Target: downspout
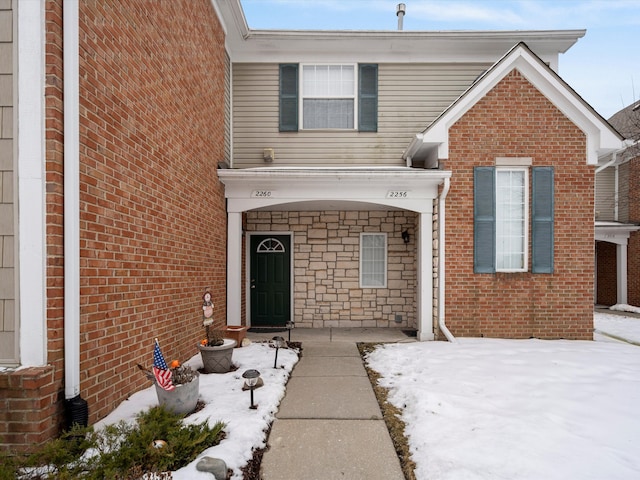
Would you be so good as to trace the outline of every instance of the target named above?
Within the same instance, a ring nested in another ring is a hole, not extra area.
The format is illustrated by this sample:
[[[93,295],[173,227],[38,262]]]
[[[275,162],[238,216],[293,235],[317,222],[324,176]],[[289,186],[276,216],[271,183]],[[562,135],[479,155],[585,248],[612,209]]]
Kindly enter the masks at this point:
[[[65,0],[63,11],[63,48],[64,142],[64,362],[65,384],[65,404],[69,426],[76,424],[83,426],[88,425],[88,411],[87,402],[80,397],[80,328],[79,247],[79,7],[78,0]]]
[[[456,340],[447,327],[445,323],[445,256],[444,252],[445,244],[445,201],[450,188],[450,178],[445,178],[443,189],[439,197],[438,216],[438,243],[439,247],[438,256],[438,325],[440,330],[445,336],[449,342],[456,343]]]

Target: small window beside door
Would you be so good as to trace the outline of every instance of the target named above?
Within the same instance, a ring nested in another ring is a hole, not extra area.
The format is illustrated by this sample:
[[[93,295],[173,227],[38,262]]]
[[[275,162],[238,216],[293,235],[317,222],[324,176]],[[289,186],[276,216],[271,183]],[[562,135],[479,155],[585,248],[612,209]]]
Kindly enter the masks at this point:
[[[383,233],[361,233],[360,242],[360,288],[386,288],[387,282],[387,236]]]

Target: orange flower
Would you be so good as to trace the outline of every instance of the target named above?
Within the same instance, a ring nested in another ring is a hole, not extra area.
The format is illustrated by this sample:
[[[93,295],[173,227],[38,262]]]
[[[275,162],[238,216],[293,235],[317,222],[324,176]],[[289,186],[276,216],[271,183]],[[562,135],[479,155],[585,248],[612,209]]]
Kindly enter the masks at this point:
[[[203,346],[206,346],[208,342],[206,338],[202,340],[201,340],[200,344]]]
[[[176,368],[180,366],[180,364],[179,360],[173,360],[170,364],[170,368]]]

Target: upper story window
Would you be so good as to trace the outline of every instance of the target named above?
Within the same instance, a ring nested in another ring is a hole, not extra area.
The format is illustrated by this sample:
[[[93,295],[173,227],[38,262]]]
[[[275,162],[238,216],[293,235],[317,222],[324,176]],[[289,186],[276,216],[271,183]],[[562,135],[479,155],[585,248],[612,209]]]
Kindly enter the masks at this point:
[[[353,65],[302,65],[302,100],[301,105],[303,122],[302,129],[353,129],[355,124],[354,117],[356,99],[355,98],[355,69]]]
[[[279,129],[282,133],[301,130],[328,129],[358,130],[362,132],[377,132],[377,99],[378,93],[377,64],[324,64],[316,65],[280,64],[279,98]]]

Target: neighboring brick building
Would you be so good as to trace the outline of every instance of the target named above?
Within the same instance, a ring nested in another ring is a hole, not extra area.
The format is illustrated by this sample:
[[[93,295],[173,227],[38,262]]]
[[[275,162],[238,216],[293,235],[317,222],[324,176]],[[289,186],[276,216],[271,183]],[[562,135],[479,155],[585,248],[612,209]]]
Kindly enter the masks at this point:
[[[90,424],[106,415],[130,394],[149,384],[136,368],[136,363],[150,365],[154,338],[158,337],[167,358],[190,359],[202,331],[199,312],[204,287],[212,287],[218,323],[225,322],[226,220],[223,191],[216,174],[218,163],[228,160],[228,140],[224,120],[228,106],[228,60],[224,46],[224,32],[210,0],[157,2],[143,0],[79,2],[77,12],[63,12],[62,0],[41,2],[13,2],[18,26],[29,25],[32,30],[15,28],[14,42],[28,42],[26,35],[45,40],[46,64],[33,88],[45,88],[42,137],[34,125],[24,125],[23,142],[42,143],[46,152],[44,176],[35,180],[39,185],[19,184],[19,190],[35,188],[47,203],[40,217],[46,224],[46,245],[39,254],[46,265],[46,277],[22,288],[23,303],[40,302],[47,322],[32,329],[27,318],[16,324],[14,334],[21,337],[12,353],[3,342],[5,365],[30,365],[30,356],[40,358],[43,365],[0,372],[0,441],[5,450],[40,443],[58,432],[64,421],[64,399],[77,392],[87,402]],[[74,312],[64,308],[66,302],[77,302],[79,348],[74,363],[75,376],[65,368],[65,349],[70,350],[64,335]],[[73,175],[64,169],[73,164],[73,149],[77,150],[78,199],[75,212],[64,209],[72,202],[64,182]],[[73,61],[73,38],[78,41],[77,79],[64,78],[63,65]],[[77,227],[77,262],[70,258],[65,243]],[[11,104],[2,107],[3,134],[11,136]],[[78,269],[76,297],[68,281],[74,268]],[[69,120],[74,89],[77,93],[77,118]],[[10,239],[5,239],[4,259],[12,260]],[[13,165],[11,149],[3,149],[4,164]],[[3,296],[6,327],[10,311],[7,296]],[[46,32],[38,32],[37,21],[44,16]],[[28,249],[31,240],[23,236],[18,243]],[[20,197],[22,208],[33,199]],[[11,201],[11,191],[7,189],[4,196]],[[26,254],[37,258],[38,250]],[[4,27],[5,10],[0,12]],[[28,270],[21,281],[29,280]]]
[[[609,306],[617,304],[640,305],[640,137],[640,102],[634,102],[612,116],[609,121],[627,140],[624,148],[602,159],[596,171],[596,304]]]

